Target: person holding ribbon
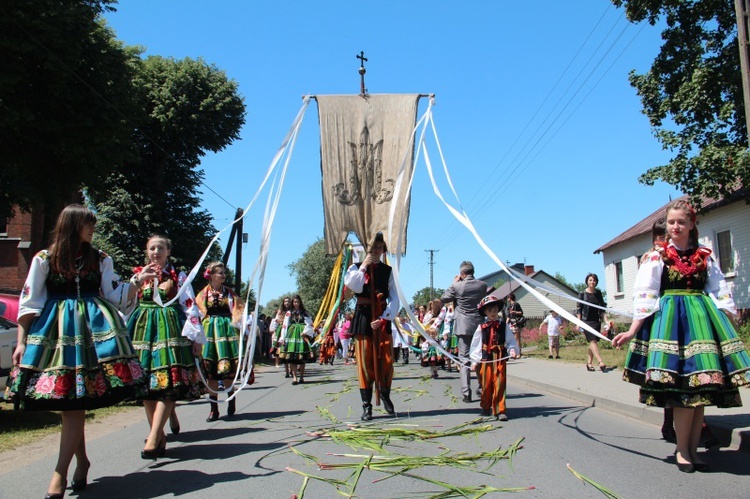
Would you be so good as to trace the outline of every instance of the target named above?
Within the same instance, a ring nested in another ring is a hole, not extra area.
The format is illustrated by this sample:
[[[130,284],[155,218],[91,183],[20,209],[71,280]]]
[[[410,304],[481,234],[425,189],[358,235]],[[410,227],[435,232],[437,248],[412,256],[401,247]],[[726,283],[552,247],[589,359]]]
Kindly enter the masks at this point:
[[[484,323],[477,327],[472,338],[470,355],[472,363],[472,370],[476,370],[483,390],[480,401],[483,416],[494,416],[501,421],[507,421],[505,395],[507,379],[506,374],[507,357],[518,358],[520,350],[514,335],[506,325],[506,321],[500,314],[504,306],[503,301],[492,294],[482,299],[477,306],[478,312],[486,318]]]
[[[87,456],[85,440],[85,411],[113,405],[121,401],[142,394],[147,380],[118,311],[128,313],[136,303],[135,297],[139,284],[156,276],[153,271],[145,271],[135,284],[121,283],[111,258],[91,245],[97,217],[84,206],[74,204],[65,207],[57,219],[50,246],[33,257],[19,301],[17,345],[12,355],[13,365],[9,378],[7,401],[14,403],[16,409],[61,411],[62,423],[58,459],[48,489],[47,498],[62,498],[67,484],[68,467],[75,455],[76,465],[71,486],[75,492],[87,488],[87,476],[91,464]]]
[[[223,381],[225,385],[233,384],[239,361],[239,330],[233,323],[233,318],[241,307],[240,301],[231,289],[223,285],[226,279],[226,266],[221,262],[212,262],[207,267],[203,276],[209,281],[208,285],[199,292],[196,298],[196,303],[203,317],[203,328],[207,340],[202,349],[202,361],[208,387],[213,392],[209,394],[210,412],[206,422],[216,421],[219,417],[219,412],[216,393],[219,388],[219,381]],[[227,412],[228,417],[234,415],[236,410],[235,398],[231,398],[228,403]],[[226,386],[229,388],[228,397],[232,397],[234,391],[232,386]]]
[[[676,437],[675,461],[679,470],[686,473],[710,471],[710,467],[699,458],[697,451],[700,439],[705,406],[715,405],[720,408],[741,406],[739,387],[750,383],[750,356],[735,331],[730,315],[736,314],[736,307],[723,275],[711,256],[710,248],[699,245],[695,211],[684,199],[669,204],[665,213],[669,241],[661,244],[661,251],[652,251],[638,269],[634,286],[634,320],[628,331],[617,335],[612,341],[614,347],[631,342],[622,379],[640,386],[640,402],[651,406],[672,407]]]
[[[150,426],[150,431],[141,454],[142,459],[154,459],[164,456],[166,449],[166,438],[164,427],[178,400],[193,400],[201,397],[203,389],[195,359],[199,357],[206,339],[201,324],[201,313],[196,305],[192,287],[186,283],[187,275],[183,272],[178,272],[169,261],[172,243],[166,236],[154,235],[148,239],[146,246],[147,265],[133,269],[134,275],[130,282],[142,284],[138,293],[139,304],[128,320],[127,329],[140,356],[140,361],[149,379],[148,392],[144,398],[144,406]],[[182,292],[173,304],[163,306],[175,298],[181,287]]]
[[[393,355],[390,322],[395,318],[400,307],[398,298],[395,292],[395,281],[390,266],[380,260],[382,256],[388,250],[382,233],[377,233],[370,244],[367,255],[361,263],[350,266],[345,276],[345,285],[356,294],[357,303],[351,325],[351,330],[354,339],[360,391],[363,406],[362,421],[372,420],[372,398],[374,389],[376,397],[376,405],[381,398],[385,411],[392,416],[396,414],[394,405],[390,397],[393,374]]]

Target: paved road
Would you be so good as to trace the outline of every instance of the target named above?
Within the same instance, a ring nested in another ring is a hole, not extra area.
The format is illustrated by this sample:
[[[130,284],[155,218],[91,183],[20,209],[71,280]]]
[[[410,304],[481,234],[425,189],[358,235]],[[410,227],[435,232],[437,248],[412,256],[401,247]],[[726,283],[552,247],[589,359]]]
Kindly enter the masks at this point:
[[[413,428],[441,431],[468,423],[477,430],[489,424],[489,430],[470,436],[453,436],[414,442],[391,440],[384,449],[398,455],[427,456],[463,452],[470,454],[490,452],[524,439],[512,463],[499,462],[485,474],[478,473],[490,464],[482,460],[476,470],[448,466],[417,469],[413,474],[464,486],[486,484],[496,487],[536,487],[522,494],[534,497],[602,497],[601,493],[573,476],[566,464],[624,497],[746,497],[750,486],[748,454],[734,450],[713,450],[704,457],[718,470],[712,474],[680,474],[670,459],[673,446],[659,440],[658,427],[647,421],[640,421],[560,396],[545,394],[517,381],[509,385],[509,423],[479,419],[478,403],[465,404],[457,398],[460,384],[456,374],[445,374],[438,380],[426,379],[427,370],[414,365],[398,366],[393,396],[400,417],[393,420],[378,412],[371,428]],[[154,462],[140,460],[139,453],[148,428],[140,411],[133,414],[134,419],[89,442],[92,484],[79,497],[135,498],[158,497],[289,498],[300,491],[304,478],[284,469],[288,467],[319,476],[346,480],[352,470],[322,470],[290,450],[290,446],[325,463],[361,462],[365,458],[331,456],[337,453],[369,455],[369,451],[310,436],[308,432],[334,427],[346,428],[345,422],[359,423],[360,405],[353,366],[309,366],[305,385],[294,386],[274,367],[260,366],[256,385],[240,393],[237,416],[207,424],[208,403],[202,401],[179,407],[183,432],[170,438],[167,457]],[[55,459],[56,444],[39,452],[38,458],[11,473],[0,469],[0,497],[37,498],[44,494]],[[437,486],[402,475],[374,483],[386,474],[365,469],[357,485],[355,495],[365,498],[424,497],[424,493],[442,491]],[[333,485],[312,480],[304,493],[307,498],[339,498]],[[532,361],[522,361],[509,368],[521,374],[523,367],[539,371]],[[341,422],[335,425],[326,410]]]

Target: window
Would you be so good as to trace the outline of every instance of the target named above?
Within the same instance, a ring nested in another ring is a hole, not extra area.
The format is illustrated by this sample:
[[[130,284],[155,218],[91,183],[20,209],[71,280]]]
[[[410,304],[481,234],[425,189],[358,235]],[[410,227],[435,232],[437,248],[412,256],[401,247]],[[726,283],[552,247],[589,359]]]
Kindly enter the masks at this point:
[[[0,236],[7,236],[7,219],[0,219]]]
[[[622,261],[620,261],[615,263],[615,267],[616,289],[616,293],[624,293],[624,285],[623,268]]]
[[[718,258],[721,271],[725,274],[732,272],[734,272],[734,257],[731,240],[731,235],[729,230],[717,233],[717,238]]]

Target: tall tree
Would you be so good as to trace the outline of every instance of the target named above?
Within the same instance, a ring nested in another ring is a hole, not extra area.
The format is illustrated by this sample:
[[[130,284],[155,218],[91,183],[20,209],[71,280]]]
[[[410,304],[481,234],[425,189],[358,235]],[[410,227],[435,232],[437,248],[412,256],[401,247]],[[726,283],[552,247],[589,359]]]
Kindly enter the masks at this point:
[[[412,303],[416,306],[425,305],[425,306],[429,303],[430,299],[440,298],[444,294],[445,290],[441,288],[432,288],[432,290],[429,286],[423,288],[415,293],[413,296],[413,301]],[[402,304],[402,306],[406,306],[406,304]]]
[[[327,256],[325,243],[324,239],[319,239],[310,245],[300,259],[288,265],[292,276],[296,276],[297,288],[307,310],[313,316],[317,313],[324,297],[334,268],[336,257]]]
[[[237,139],[244,120],[245,107],[235,81],[228,78],[224,72],[200,59],[176,59],[153,56],[143,60],[133,80],[135,92],[145,113],[135,132],[139,153],[137,160],[127,163],[108,178],[104,188],[90,189],[89,194],[100,218],[101,237],[96,241],[101,247],[117,256],[117,261],[124,269],[141,262],[145,240],[151,232],[169,236],[174,243],[173,256],[179,265],[192,266],[198,259],[215,231],[210,213],[200,208],[200,186],[205,173],[199,168],[200,160],[208,151],[219,152]],[[216,245],[209,257],[217,260],[222,252]]]
[[[13,204],[28,210],[32,204],[43,203],[50,207],[69,201],[80,189],[82,184],[99,185],[114,168],[133,155],[131,136],[132,127],[123,117],[132,115],[133,101],[131,82],[138,58],[136,52],[124,48],[100,19],[100,13],[111,9],[109,0],[0,0],[0,170],[0,219],[9,217]]]
[[[733,0],[611,0],[618,7],[624,7],[629,20],[633,22],[647,21],[653,25],[663,20],[667,27],[662,31],[663,44],[649,71],[644,74],[630,73],[629,80],[639,95],[656,137],[666,149],[674,154],[669,163],[651,168],[638,179],[649,186],[661,180],[689,194],[695,202],[700,197],[727,197],[738,188],[747,187],[750,180],[750,160],[748,153],[735,12]],[[750,203],[750,193],[745,197]]]

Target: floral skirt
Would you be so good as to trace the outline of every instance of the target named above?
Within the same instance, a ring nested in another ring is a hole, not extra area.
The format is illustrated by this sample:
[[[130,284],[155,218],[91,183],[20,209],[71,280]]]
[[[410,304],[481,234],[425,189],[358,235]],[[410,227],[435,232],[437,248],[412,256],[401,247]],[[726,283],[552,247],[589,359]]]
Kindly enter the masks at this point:
[[[660,300],[660,310],[648,318],[630,345],[625,365],[623,379],[641,386],[640,401],[648,405],[663,407],[697,407],[711,405],[722,407],[737,407],[742,405],[738,387],[750,383],[750,358],[728,317],[717,308],[710,297],[698,292],[667,290]]]
[[[288,327],[284,343],[280,348],[279,354],[280,358],[290,363],[304,363],[313,359],[313,353],[308,339],[306,335],[302,334],[305,324],[292,324]]]
[[[20,364],[11,370],[6,398],[18,409],[33,410],[86,410],[110,406],[127,399],[141,396],[145,392],[146,377],[140,365],[121,318],[113,305],[98,296],[90,296],[79,299],[73,298],[49,299],[41,313],[33,322],[27,336],[27,346]]]
[[[210,316],[203,320],[203,326],[206,334],[207,342],[203,347],[203,367],[207,379],[218,380],[233,379],[236,373],[239,359],[239,330],[232,325],[231,316]]]
[[[200,398],[204,390],[192,350],[192,342],[187,338],[182,336],[182,329],[185,319],[184,313],[176,307],[162,307],[152,302],[142,301],[130,317],[127,326],[135,349],[138,353],[141,364],[148,377],[148,392],[142,398],[153,400],[165,399],[174,400],[191,400]]]

